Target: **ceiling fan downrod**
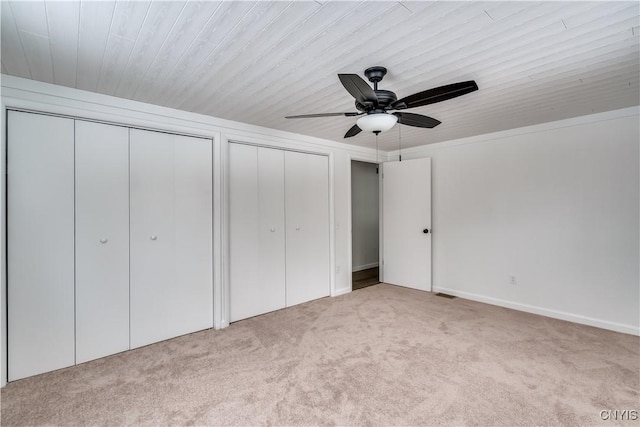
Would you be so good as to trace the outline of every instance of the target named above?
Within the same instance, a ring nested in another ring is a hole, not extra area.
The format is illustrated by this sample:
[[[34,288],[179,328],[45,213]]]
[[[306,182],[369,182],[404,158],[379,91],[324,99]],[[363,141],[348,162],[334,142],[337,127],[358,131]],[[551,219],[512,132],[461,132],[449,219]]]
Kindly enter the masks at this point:
[[[386,68],[382,66],[374,66],[366,69],[364,73],[368,80],[374,84],[374,90],[377,91],[378,89],[378,83],[383,79],[387,72]]]

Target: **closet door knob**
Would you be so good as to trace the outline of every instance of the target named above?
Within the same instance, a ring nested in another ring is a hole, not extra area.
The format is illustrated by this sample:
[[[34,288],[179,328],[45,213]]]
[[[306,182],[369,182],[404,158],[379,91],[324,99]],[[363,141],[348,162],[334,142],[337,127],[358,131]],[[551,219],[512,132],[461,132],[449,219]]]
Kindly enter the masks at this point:
[[[157,236],[153,235],[149,237],[151,238],[150,239],[153,241],[157,240]]]
[[[100,238],[100,243],[105,244],[109,241],[108,240],[107,238]]]
[[[270,230],[271,232],[275,232],[275,228],[271,228]]]
[[[300,229],[299,225],[297,228],[296,226],[296,230],[299,231]]]

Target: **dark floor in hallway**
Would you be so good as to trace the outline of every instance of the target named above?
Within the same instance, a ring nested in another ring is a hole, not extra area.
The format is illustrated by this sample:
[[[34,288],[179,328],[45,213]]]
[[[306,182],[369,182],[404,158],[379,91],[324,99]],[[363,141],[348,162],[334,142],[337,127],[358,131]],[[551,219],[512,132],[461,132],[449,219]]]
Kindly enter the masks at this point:
[[[352,273],[352,290],[356,290],[380,283],[379,280],[379,271],[378,266],[374,268],[368,269],[355,272]]]

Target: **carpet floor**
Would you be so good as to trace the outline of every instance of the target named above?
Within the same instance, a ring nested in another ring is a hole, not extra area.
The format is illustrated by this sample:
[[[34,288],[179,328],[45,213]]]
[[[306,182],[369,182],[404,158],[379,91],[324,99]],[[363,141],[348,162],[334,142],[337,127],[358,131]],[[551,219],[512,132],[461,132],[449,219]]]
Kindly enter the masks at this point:
[[[327,298],[238,322],[221,331],[207,330],[72,367],[10,383],[1,391],[1,422],[2,426],[33,425],[384,425],[638,425],[638,421],[603,421],[601,410],[639,410],[640,338],[456,298],[449,300],[430,293],[381,284],[334,298]]]

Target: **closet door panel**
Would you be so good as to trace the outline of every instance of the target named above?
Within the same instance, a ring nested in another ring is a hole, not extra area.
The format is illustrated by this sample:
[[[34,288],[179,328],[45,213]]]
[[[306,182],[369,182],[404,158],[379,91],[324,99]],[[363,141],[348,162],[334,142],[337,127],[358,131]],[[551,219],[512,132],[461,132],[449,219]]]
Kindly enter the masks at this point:
[[[230,144],[230,314],[230,320],[235,321],[272,311],[285,307],[284,238],[284,151],[239,144]]]
[[[131,347],[137,347],[213,326],[212,237],[212,140],[131,129],[130,143],[131,209]]]
[[[286,233],[286,305],[290,306],[329,295],[330,266],[329,261],[328,157],[287,151],[285,155]]]
[[[259,280],[258,265],[260,258],[260,252],[257,234],[259,230],[257,147],[238,144],[229,144],[229,207],[230,285],[230,322],[236,321],[262,313],[262,301],[254,297],[259,289]]]
[[[172,295],[177,281],[175,265],[174,202],[174,145],[172,135],[134,129],[130,129],[130,268],[130,337],[131,349],[169,338],[171,326],[168,314],[172,311],[172,300],[167,296]]]
[[[76,364],[129,349],[129,149],[128,128],[75,120],[76,148],[76,234]]]
[[[10,381],[75,364],[74,343],[74,121],[70,119],[27,113],[8,111],[8,142],[7,155],[8,169],[7,190],[8,296],[8,377]]]
[[[168,332],[171,337],[213,327],[213,257],[212,248],[213,244],[212,193],[213,186],[212,163],[212,140],[174,135],[175,239],[175,268],[177,281],[171,289],[169,297],[172,303],[168,317],[170,322]]]
[[[261,286],[254,298],[263,300],[265,313],[286,307],[285,241],[284,166],[284,151],[260,147],[258,151],[258,197],[259,229],[258,233],[259,241],[260,258],[258,264]]]

